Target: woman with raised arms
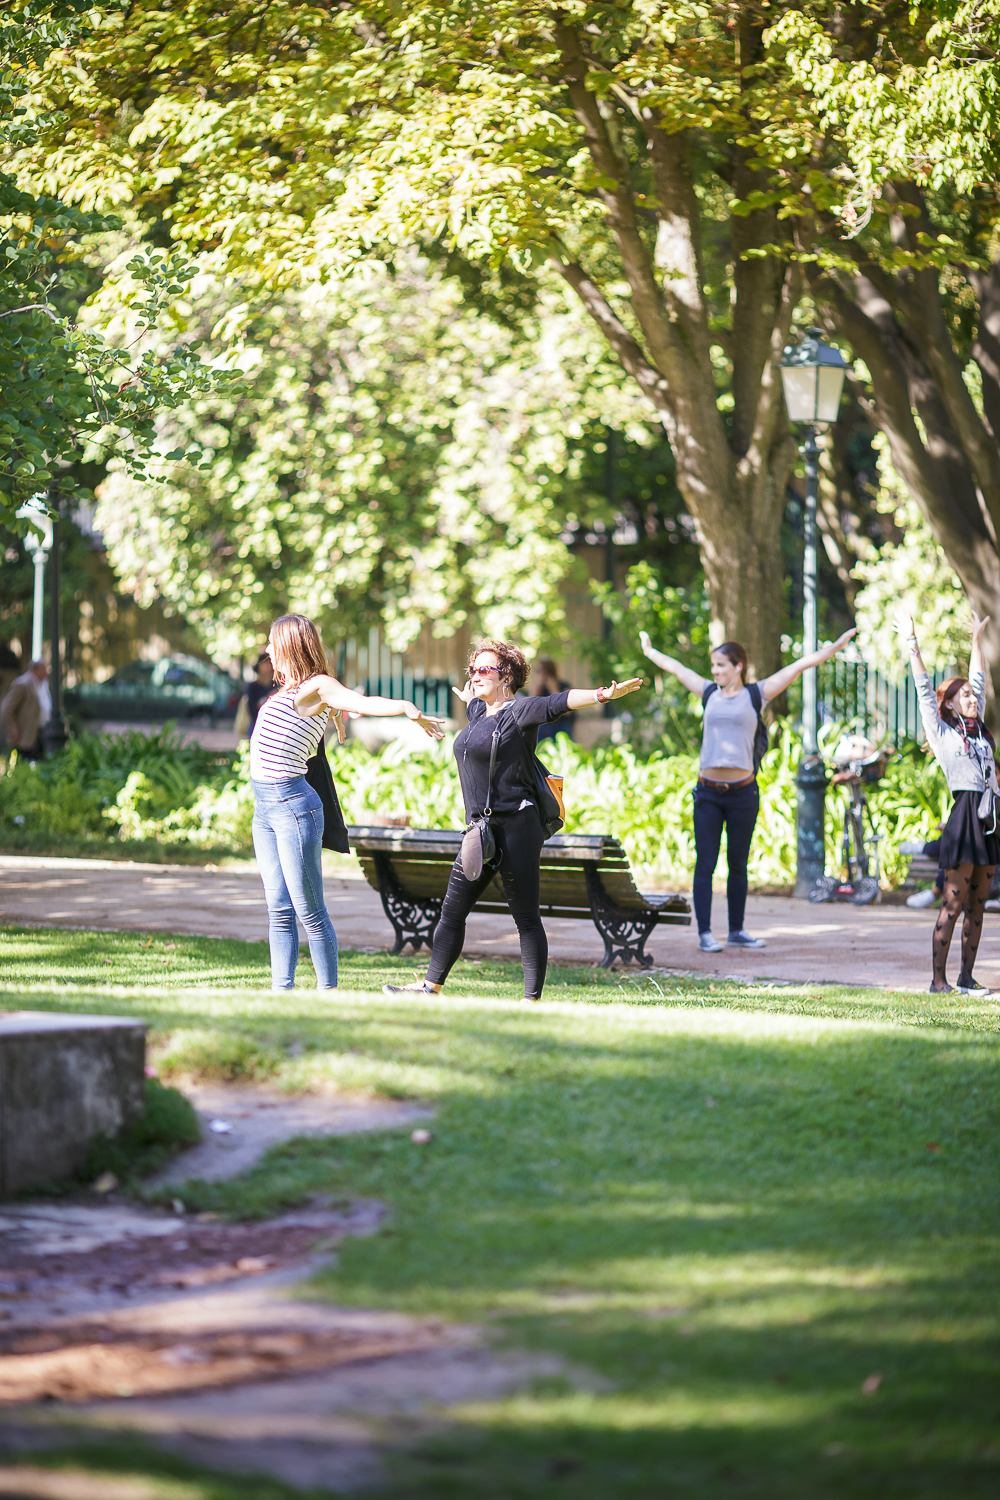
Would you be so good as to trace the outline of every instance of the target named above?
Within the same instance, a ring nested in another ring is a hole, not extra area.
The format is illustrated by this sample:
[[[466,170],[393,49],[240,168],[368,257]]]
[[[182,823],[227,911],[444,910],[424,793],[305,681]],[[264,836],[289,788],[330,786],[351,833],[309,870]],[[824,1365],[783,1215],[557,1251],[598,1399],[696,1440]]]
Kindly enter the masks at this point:
[[[639,635],[643,654],[702,700],[704,711],[700,769],[694,796],[694,826],[696,850],[693,897],[701,951],[715,953],[723,948],[711,932],[712,882],[719,856],[723,829],[727,835],[729,947],[760,949],[767,943],[744,930],[749,854],[760,803],[754,748],[759,716],[766,703],[786,690],[804,671],[827,660],[842,650],[857,632],[852,628],[831,645],[785,666],[759,683],[747,684],[748,654],[738,642],[725,642],[711,651],[711,681],[654,648],[647,633]]]

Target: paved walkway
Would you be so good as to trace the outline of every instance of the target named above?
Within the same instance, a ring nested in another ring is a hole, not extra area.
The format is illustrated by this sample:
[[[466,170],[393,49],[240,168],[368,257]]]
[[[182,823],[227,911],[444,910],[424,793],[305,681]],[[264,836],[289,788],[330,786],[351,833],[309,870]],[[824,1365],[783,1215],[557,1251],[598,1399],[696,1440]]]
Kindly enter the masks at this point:
[[[34,924],[110,930],[154,931],[263,940],[267,935],[266,913],[260,881],[254,868],[218,870],[99,861],[0,856],[0,920],[8,924]],[[725,950],[716,956],[700,954],[693,928],[660,927],[647,946],[659,967],[746,978],[876,985],[892,989],[925,989],[929,981],[931,932],[936,910],[911,911],[904,906],[815,906],[781,897],[750,897],[746,926],[769,943],[766,951]],[[377,952],[390,948],[393,936],[377,895],[363,879],[337,875],[325,879],[328,906],[342,946]],[[590,922],[546,918],[552,960],[571,963],[598,963],[604,953],[601,941]],[[473,956],[517,958],[517,932],[509,916],[473,915],[468,922],[466,953]],[[981,981],[1000,990],[1000,916],[987,916],[976,972]],[[725,897],[716,895],[716,925],[725,927]],[[958,943],[956,938],[949,974],[953,980],[958,972]]]

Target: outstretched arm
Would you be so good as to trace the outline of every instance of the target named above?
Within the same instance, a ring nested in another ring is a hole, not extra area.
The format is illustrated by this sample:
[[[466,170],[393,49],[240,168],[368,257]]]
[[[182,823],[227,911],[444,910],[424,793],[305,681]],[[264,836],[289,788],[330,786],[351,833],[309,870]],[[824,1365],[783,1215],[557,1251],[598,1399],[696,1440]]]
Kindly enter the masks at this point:
[[[803,672],[828,660],[845,648],[856,633],[856,628],[852,628],[831,644],[784,667],[761,682],[760,687],[763,700],[767,701],[785,691]]]
[[[618,683],[613,681],[609,686],[595,689],[571,689],[567,695],[567,705],[570,710],[574,710],[595,704],[607,702],[624,696],[638,689],[643,683],[643,679],[636,678]]]
[[[643,631],[640,635],[640,645],[645,655],[657,666],[675,676],[687,690],[701,697],[709,680],[701,677],[696,673],[674,659],[658,651],[652,646],[649,635]]]
[[[405,716],[417,724],[433,739],[442,739],[444,720],[424,715],[412,702],[376,696],[365,696],[347,689],[335,678],[325,674],[311,678],[295,696],[295,708],[306,716],[314,716],[325,704],[338,713],[345,710],[364,715],[379,717]]]

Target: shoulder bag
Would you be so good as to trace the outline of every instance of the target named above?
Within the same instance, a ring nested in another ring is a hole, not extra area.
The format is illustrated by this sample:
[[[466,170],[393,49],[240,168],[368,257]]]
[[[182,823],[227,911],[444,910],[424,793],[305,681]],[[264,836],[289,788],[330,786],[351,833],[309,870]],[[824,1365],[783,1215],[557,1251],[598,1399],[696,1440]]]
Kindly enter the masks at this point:
[[[563,777],[551,774],[538,756],[530,752],[519,723],[514,715],[514,722],[521,744],[528,770],[528,785],[534,786],[539,814],[547,840],[563,828],[565,820],[565,805],[563,795]],[[512,707],[511,714],[515,715]]]
[[[321,738],[315,754],[307,760],[305,778],[307,782],[318,794],[322,803],[324,815],[324,829],[321,847],[343,853],[350,853],[349,838],[326,753],[324,742]]]
[[[481,816],[473,819],[467,824],[461,847],[460,860],[463,874],[468,881],[475,881],[480,878],[484,864],[488,864],[495,856],[496,850],[494,833],[490,821],[492,814],[492,782],[500,730],[499,724],[492,734],[487,797],[487,805]]]

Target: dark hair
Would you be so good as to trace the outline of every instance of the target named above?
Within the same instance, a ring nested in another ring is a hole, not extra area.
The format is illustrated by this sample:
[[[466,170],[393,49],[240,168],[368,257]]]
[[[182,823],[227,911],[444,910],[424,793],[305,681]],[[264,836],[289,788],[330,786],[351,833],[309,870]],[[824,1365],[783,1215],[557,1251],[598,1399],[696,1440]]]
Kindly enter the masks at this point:
[[[712,652],[722,654],[733,664],[740,668],[742,679],[746,683],[749,664],[748,654],[742,645],[733,641],[726,641],[717,646],[712,648]]]
[[[947,723],[958,729],[964,741],[967,739],[966,726],[963,717],[955,712],[953,705],[954,699],[964,686],[969,685],[968,679],[961,677],[954,677],[947,680],[937,687],[936,692],[939,716]],[[976,716],[980,732],[986,739],[992,748],[995,748],[995,739],[978,714]]]
[[[558,677],[557,665],[554,659],[548,655],[544,655],[537,658],[535,664],[535,668],[554,678]]]
[[[270,658],[265,650],[259,655],[254,664],[254,670],[256,671],[260,669],[262,665],[266,662],[270,665]]]
[[[468,662],[469,668],[473,666],[478,655],[487,651],[492,652],[497,658],[501,676],[506,678],[513,692],[518,691],[525,683],[529,670],[527,661],[523,653],[517,646],[491,638],[487,638],[478,642],[470,651]]]

